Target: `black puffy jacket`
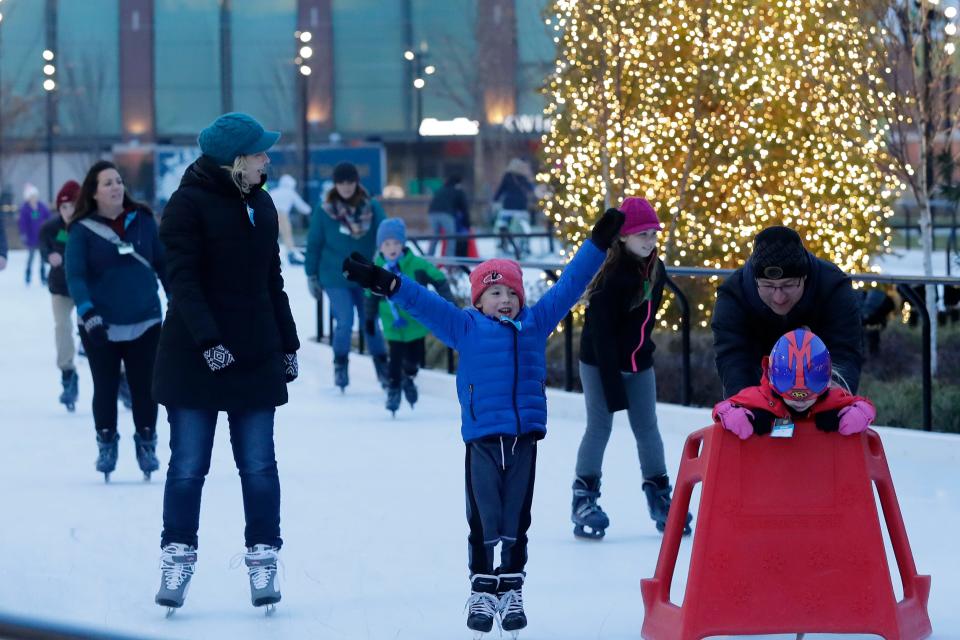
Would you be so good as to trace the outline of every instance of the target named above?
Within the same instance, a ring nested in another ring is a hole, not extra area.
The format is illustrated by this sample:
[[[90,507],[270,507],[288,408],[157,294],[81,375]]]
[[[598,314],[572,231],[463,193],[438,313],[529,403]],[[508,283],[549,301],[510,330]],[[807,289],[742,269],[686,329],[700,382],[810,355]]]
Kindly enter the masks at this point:
[[[153,390],[157,401],[169,407],[226,410],[262,409],[278,406],[287,401],[283,354],[296,352],[300,346],[283,282],[279,257],[277,212],[268,193],[257,187],[244,197],[224,169],[203,155],[187,169],[179,187],[165,207],[159,233],[166,252],[170,302],[163,326],[156,361]],[[216,374],[207,367],[202,351],[218,344],[224,344],[235,356],[235,363]]]
[[[586,311],[580,346],[580,361],[598,367],[609,412],[627,409],[629,403],[621,373],[644,371],[652,366],[655,347],[652,337],[656,315],[661,303],[666,274],[663,262],[655,257],[653,264],[635,259],[626,254],[590,297]],[[644,290],[645,268],[649,268],[651,272],[649,291]]]
[[[711,324],[714,337],[716,364],[723,386],[725,399],[744,389],[760,383],[762,357],[769,354],[776,341],[788,331],[806,326],[822,339],[830,352],[833,369],[843,378],[852,393],[858,390],[862,361],[862,331],[859,300],[852,288],[850,278],[835,265],[808,253],[810,272],[806,279],[804,292],[800,300],[786,316],[778,316],[760,299],[755,279],[749,262],[727,278],[718,290]]]

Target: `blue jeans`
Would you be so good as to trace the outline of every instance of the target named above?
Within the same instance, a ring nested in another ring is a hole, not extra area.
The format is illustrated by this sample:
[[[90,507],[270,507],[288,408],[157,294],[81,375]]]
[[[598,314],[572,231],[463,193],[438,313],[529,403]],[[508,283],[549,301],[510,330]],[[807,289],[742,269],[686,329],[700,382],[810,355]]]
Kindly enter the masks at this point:
[[[444,212],[429,212],[428,217],[432,235],[441,235],[441,233],[448,238],[453,235],[457,235],[457,226],[455,218],[453,214]],[[448,239],[445,241],[444,256],[451,256],[455,255],[456,241]],[[437,246],[440,241],[435,239],[430,242],[426,255],[434,255]]]
[[[171,452],[164,493],[161,547],[173,542],[197,546],[202,487],[209,469],[218,414],[216,410],[189,409],[168,407],[167,412],[171,430],[170,441]],[[280,487],[273,438],[275,408],[270,409],[227,412],[233,453],[240,474],[246,526],[244,543],[248,548],[261,543],[280,548]]]
[[[335,358],[342,358],[348,356],[350,349],[354,323],[354,308],[356,308],[359,319],[359,324],[362,329],[365,321],[363,288],[355,287],[341,287],[337,288],[328,288],[324,290],[329,299],[334,323],[332,342]],[[372,356],[386,355],[386,350],[380,329],[378,324],[373,336],[366,335],[367,348]]]

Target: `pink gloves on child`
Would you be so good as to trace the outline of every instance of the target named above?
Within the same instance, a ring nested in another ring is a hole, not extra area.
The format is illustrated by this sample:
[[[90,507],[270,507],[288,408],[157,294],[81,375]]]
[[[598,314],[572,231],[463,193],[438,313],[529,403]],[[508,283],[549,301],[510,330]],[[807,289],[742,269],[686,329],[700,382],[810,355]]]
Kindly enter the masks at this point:
[[[876,416],[875,408],[870,404],[861,400],[855,402],[839,411],[838,415],[839,419],[839,428],[838,430],[841,435],[851,435],[859,433],[867,429],[872,423]]]
[[[746,408],[734,405],[728,399],[715,406],[714,412],[724,428],[738,436],[742,440],[748,439],[754,432],[752,421],[754,414]]]

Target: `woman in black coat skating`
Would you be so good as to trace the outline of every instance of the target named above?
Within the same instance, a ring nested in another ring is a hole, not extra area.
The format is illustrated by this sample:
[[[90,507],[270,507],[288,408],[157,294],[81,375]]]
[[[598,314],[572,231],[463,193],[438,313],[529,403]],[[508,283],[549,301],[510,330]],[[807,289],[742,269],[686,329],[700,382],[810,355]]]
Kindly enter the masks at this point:
[[[171,430],[171,454],[164,495],[162,580],[156,603],[170,607],[181,607],[196,558],[201,492],[210,461],[218,412],[227,412],[234,457],[240,473],[246,522],[245,539],[253,605],[272,605],[281,598],[274,579],[280,546],[280,488],[273,440],[275,408],[287,402],[286,384],[296,378],[299,342],[281,274],[277,213],[269,194],[261,188],[266,180],[267,149],[275,143],[280,133],[268,132],[248,114],[227,113],[201,132],[199,142],[203,155],[187,169],[179,187],[165,207],[159,234],[166,251],[171,298],[161,335],[154,380],[154,396],[166,407]]]

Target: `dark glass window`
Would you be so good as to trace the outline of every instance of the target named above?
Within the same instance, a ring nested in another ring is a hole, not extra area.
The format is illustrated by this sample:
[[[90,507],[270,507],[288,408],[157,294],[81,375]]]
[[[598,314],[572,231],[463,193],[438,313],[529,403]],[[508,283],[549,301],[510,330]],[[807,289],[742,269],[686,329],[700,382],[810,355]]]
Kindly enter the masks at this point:
[[[117,0],[85,0],[81,2],[60,1],[57,19],[57,54],[55,62],[58,85],[58,116],[62,134],[69,136],[95,137],[118,135],[120,130],[118,35],[119,31],[119,10]]]
[[[0,8],[4,16],[0,28],[0,95],[5,118],[2,124],[5,137],[25,138],[35,136],[43,129],[45,121],[43,79],[42,69],[44,62],[41,55],[45,44],[44,3],[35,1],[3,2]]]
[[[552,27],[544,23],[548,0],[515,0],[517,25],[518,49],[517,92],[517,114],[536,114],[542,112],[545,105],[545,97],[539,92],[554,65],[555,49]]]
[[[178,135],[194,135],[221,113],[220,16],[219,3],[190,0],[155,0],[155,45],[156,125],[159,136]]]
[[[447,0],[441,3],[430,0],[413,0],[414,41],[419,48],[419,42],[426,42],[429,49],[423,62],[436,66],[436,74],[425,76],[426,84],[424,90],[424,116],[443,120],[466,116],[479,117],[479,108],[475,103],[477,94],[476,37],[475,30],[477,9],[475,0]]]
[[[338,131],[372,133],[404,131],[410,127],[405,118],[405,101],[410,98],[404,87],[403,31],[402,0],[333,0],[334,75],[335,79],[334,98],[335,126]]]
[[[297,48],[294,33],[296,29],[297,0],[233,0],[231,13],[232,47],[233,109],[251,114],[270,130],[295,131],[298,113],[294,97],[296,88],[295,75],[297,71],[293,61]]]

